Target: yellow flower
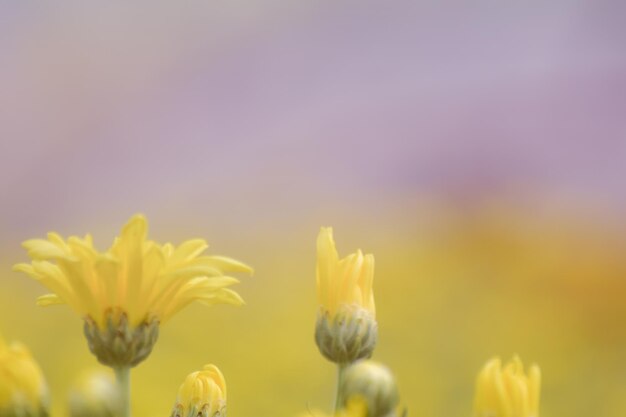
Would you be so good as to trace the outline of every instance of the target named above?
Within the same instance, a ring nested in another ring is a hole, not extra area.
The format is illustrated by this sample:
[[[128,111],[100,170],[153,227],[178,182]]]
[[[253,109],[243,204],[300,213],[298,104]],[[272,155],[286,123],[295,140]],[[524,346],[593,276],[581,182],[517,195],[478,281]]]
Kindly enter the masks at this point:
[[[340,260],[336,250],[331,228],[322,228],[317,239],[317,293],[320,306],[315,332],[315,340],[322,355],[331,361],[340,364],[347,364],[356,360],[370,357],[376,345],[378,328],[375,318],[375,308],[372,287],[374,268],[374,258],[372,254],[363,255],[360,250]]]
[[[360,250],[340,260],[339,259],[332,233],[332,227],[321,228],[317,241],[317,292],[319,304],[327,311],[330,316],[334,316],[341,305],[357,305],[367,310],[375,317],[375,307],[372,287],[374,271],[374,258],[372,254],[363,255]]]
[[[26,347],[16,342],[7,345],[0,337],[0,416],[43,416],[47,414],[48,400],[47,386],[40,368],[34,360]]]
[[[172,412],[171,417],[213,417],[217,416],[224,417],[226,414],[226,386],[224,378],[219,369],[213,365],[205,365],[202,370],[189,374],[179,389],[177,399]]]
[[[516,356],[502,368],[500,358],[493,358],[483,368],[477,377],[475,403],[475,417],[538,417],[540,387],[540,371],[538,365],[532,365],[529,370],[528,375],[525,374],[523,365],[520,358]]]
[[[200,256],[207,246],[203,239],[188,240],[176,247],[169,243],[162,245],[147,239],[147,221],[143,215],[135,215],[123,228],[120,235],[106,252],[99,252],[95,249],[90,234],[82,238],[73,236],[65,240],[56,233],[48,233],[48,239],[27,239],[23,244],[32,260],[31,264],[17,264],[13,269],[28,273],[54,293],[39,297],[38,305],[67,304],[83,317],[88,317],[102,329],[106,327],[110,313],[116,311],[125,315],[131,327],[153,319],[163,322],[195,300],[208,305],[220,303],[239,305],[244,302],[239,295],[227,287],[239,281],[223,274],[228,271],[252,272],[251,268],[233,259],[217,256]]]

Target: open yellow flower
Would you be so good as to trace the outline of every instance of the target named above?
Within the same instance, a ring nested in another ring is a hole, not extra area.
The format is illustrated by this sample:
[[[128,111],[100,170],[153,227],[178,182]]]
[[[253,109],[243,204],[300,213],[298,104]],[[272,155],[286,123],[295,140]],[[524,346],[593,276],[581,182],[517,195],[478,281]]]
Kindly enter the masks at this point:
[[[108,311],[118,309],[124,312],[131,326],[136,326],[153,316],[163,322],[195,300],[208,305],[220,303],[240,305],[243,301],[238,294],[227,287],[238,282],[235,278],[224,276],[224,272],[252,272],[251,268],[242,263],[226,257],[200,255],[209,245],[202,239],[189,240],[176,247],[169,243],[161,245],[147,239],[148,226],[144,215],[135,215],[123,228],[120,235],[106,252],[99,252],[94,248],[90,234],[83,238],[73,236],[65,240],[56,233],[48,233],[48,240],[38,239],[27,240],[23,244],[33,261],[29,264],[22,263],[15,266],[16,270],[24,272],[35,278],[54,293],[42,296],[38,300],[39,305],[66,303],[82,316],[91,317],[100,327],[105,328]]]
[[[520,358],[516,356],[502,368],[500,358],[494,358],[487,362],[477,377],[475,403],[475,417],[535,417],[539,416],[540,372],[538,365],[531,365],[527,376]]]
[[[228,287],[238,282],[234,277],[224,276],[225,272],[252,272],[250,267],[227,257],[202,255],[208,245],[201,239],[188,240],[176,247],[169,243],[162,245],[147,239],[148,226],[144,215],[134,215],[107,251],[101,253],[95,249],[90,234],[82,238],[73,236],[65,240],[56,233],[48,233],[48,239],[27,239],[23,244],[32,260],[31,264],[18,264],[13,268],[33,277],[53,292],[38,298],[38,304],[45,305],[66,303],[86,320],[85,332],[91,349],[102,363],[113,366],[130,364],[134,366],[149,353],[157,337],[158,325],[194,301],[209,305],[220,303],[239,305],[244,302],[239,295]],[[111,352],[109,347],[115,347],[117,351]]]
[[[317,292],[320,308],[316,324],[315,339],[320,352],[328,359],[339,364],[347,364],[356,360],[370,357],[375,347],[377,339],[377,324],[375,318],[375,308],[372,287],[374,268],[374,257],[370,254],[364,255],[360,250],[340,260],[334,242],[331,228],[321,228],[317,241],[317,267],[316,274]]]
[[[202,370],[189,374],[179,389],[177,399],[172,411],[171,417],[213,417],[217,416],[222,417],[226,416],[226,386],[224,376],[217,367],[213,365],[205,365]]]
[[[374,295],[372,289],[374,270],[374,258],[372,254],[364,254],[359,250],[340,260],[335,245],[332,228],[326,226],[320,230],[317,241],[317,292],[319,304],[327,311],[330,316],[334,316],[341,305],[356,305],[368,310],[371,314],[375,315]]]
[[[26,347],[18,343],[14,342],[8,345],[0,338],[0,416],[47,416],[48,398],[48,390],[41,370]]]

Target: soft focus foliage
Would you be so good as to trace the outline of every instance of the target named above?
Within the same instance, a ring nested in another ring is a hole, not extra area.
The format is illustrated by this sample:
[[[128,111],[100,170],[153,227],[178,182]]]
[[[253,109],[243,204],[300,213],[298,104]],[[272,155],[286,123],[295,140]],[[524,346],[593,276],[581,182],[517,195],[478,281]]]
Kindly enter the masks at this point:
[[[121,406],[119,389],[116,383],[112,372],[106,368],[102,369],[85,370],[76,380],[70,391],[68,400],[69,414],[70,417],[114,417],[118,415]]]
[[[367,417],[367,404],[362,398],[358,397],[353,397],[347,402],[346,406],[339,409],[336,414],[330,414],[325,412],[318,409],[312,409],[301,413],[296,416],[301,417]]]

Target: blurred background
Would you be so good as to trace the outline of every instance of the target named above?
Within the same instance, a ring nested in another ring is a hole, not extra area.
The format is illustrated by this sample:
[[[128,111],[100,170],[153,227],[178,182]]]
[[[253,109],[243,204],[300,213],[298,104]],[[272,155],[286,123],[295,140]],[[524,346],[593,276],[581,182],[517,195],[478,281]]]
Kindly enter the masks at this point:
[[[434,417],[471,416],[475,374],[491,356],[519,354],[526,363],[537,362],[543,371],[541,416],[626,416],[626,95],[625,4],[615,1],[451,4],[413,1],[343,1],[232,0],[171,2],[1,2],[0,14],[0,332],[29,345],[52,386],[53,416],[65,416],[67,389],[83,368],[97,366],[83,339],[81,320],[66,307],[37,308],[34,299],[47,291],[37,283],[10,270],[13,263],[27,260],[19,242],[55,230],[65,235],[91,233],[103,251],[134,212],[147,214],[153,240],[178,242],[195,236],[208,239],[212,252],[231,256],[255,266],[255,277],[244,277],[237,289],[248,303],[243,308],[191,306],[164,326],[154,353],[132,374],[135,417],[167,416],[183,378],[206,363],[216,363],[227,377],[230,416],[295,416],[310,409],[329,410],[333,397],[335,369],[318,354],[313,338],[315,315],[315,240],[320,226],[333,225],[341,256],[360,248],[376,256],[375,290],[381,338],[374,357],[394,369],[409,416]]]

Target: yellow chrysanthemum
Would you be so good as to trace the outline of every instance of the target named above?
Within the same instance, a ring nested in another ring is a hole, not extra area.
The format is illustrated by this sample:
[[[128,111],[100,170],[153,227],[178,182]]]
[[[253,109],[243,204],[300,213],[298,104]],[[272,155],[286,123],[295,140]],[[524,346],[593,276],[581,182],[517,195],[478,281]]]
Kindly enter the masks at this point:
[[[227,287],[239,281],[223,273],[234,271],[251,273],[251,268],[233,259],[217,256],[200,256],[207,246],[203,239],[188,240],[176,247],[169,243],[161,245],[147,239],[148,224],[144,216],[136,214],[123,228],[120,235],[106,252],[99,252],[94,248],[90,234],[82,238],[73,236],[65,240],[56,233],[48,233],[48,239],[27,240],[23,244],[32,260],[31,264],[22,263],[15,266],[15,270],[24,272],[36,279],[53,292],[38,299],[38,305],[67,304],[82,316],[90,318],[101,328],[105,328],[107,319],[111,311],[118,311],[124,314],[131,326],[136,326],[149,319],[155,318],[161,322],[165,321],[178,311],[194,301],[210,305],[220,303],[239,305],[244,303],[239,295]]]
[[[523,365],[520,358],[516,356],[502,368],[500,358],[493,358],[483,368],[477,377],[475,403],[475,417],[538,417],[540,387],[540,371],[538,365],[532,365],[529,370],[528,375],[525,374]]]
[[[41,370],[26,347],[16,342],[7,345],[0,336],[0,416],[43,416],[47,414],[48,398],[47,386]]]
[[[226,400],[227,400],[225,379],[219,369],[213,365],[205,365],[202,370],[189,374],[179,389],[177,399],[172,412],[171,417],[213,417],[217,416],[222,417],[226,416]]]
[[[374,258],[372,254],[363,255],[360,250],[340,260],[336,250],[331,228],[321,228],[317,241],[317,269],[316,273],[317,293],[320,306],[315,332],[316,343],[323,356],[337,364],[347,364],[356,360],[370,357],[377,343],[377,324],[375,318],[375,308],[372,287],[374,268]]]
[[[317,241],[317,292],[319,304],[327,311],[330,316],[334,316],[341,305],[357,305],[367,310],[375,316],[375,307],[372,287],[374,271],[374,258],[372,254],[363,255],[360,250],[340,260],[333,240],[332,227],[321,228]]]

